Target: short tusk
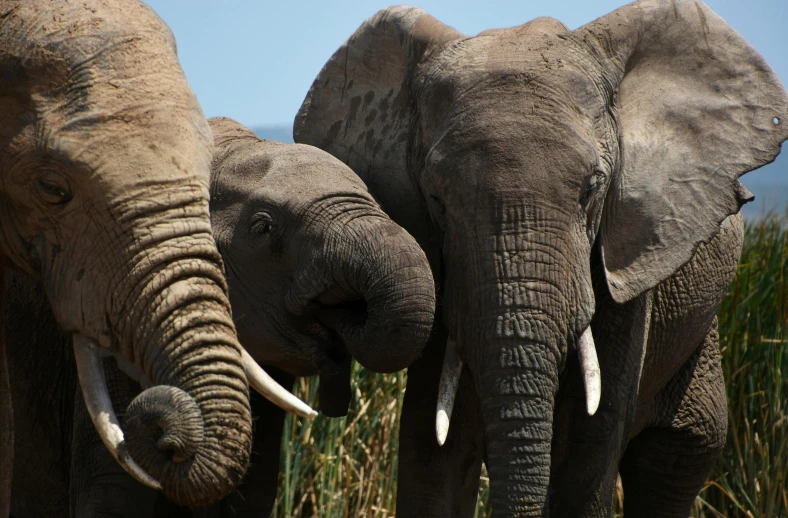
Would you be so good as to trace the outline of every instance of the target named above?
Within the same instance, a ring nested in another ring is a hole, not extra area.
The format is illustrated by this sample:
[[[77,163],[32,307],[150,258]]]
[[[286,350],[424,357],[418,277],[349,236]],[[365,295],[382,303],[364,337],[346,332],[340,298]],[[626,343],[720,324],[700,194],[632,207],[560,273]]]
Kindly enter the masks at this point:
[[[276,405],[285,410],[300,416],[310,418],[316,416],[317,412],[308,405],[295,396],[279,384],[257,364],[257,363],[246,351],[242,349],[242,360],[249,384],[259,393],[264,397]]]
[[[155,479],[136,463],[127,450],[123,435],[108,392],[102,361],[98,347],[95,342],[80,334],[74,334],[73,339],[74,350],[79,379],[87,409],[94,425],[105,446],[121,466],[138,481],[151,488],[162,491],[162,484]]]
[[[441,374],[437,404],[436,423],[436,434],[439,445],[442,446],[445,442],[448,434],[451,416],[456,395],[458,389],[460,376],[462,371],[463,363],[457,353],[456,344],[453,339],[448,339]]]
[[[578,344],[578,355],[586,393],[586,402],[587,412],[589,416],[593,416],[598,408],[601,396],[601,378],[600,369],[596,352],[594,340],[590,325],[584,332],[581,337]]]

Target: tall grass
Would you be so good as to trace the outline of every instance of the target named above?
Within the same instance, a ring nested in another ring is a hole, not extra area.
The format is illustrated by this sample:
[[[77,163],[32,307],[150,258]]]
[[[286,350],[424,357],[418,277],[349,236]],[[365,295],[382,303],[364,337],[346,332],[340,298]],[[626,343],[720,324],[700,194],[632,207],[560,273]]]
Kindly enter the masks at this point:
[[[406,376],[404,372],[387,375],[371,375],[358,365],[354,364],[351,380],[352,399],[348,417],[332,419],[320,415],[313,420],[306,420],[290,415],[285,420],[280,471],[280,487],[272,516],[280,517],[300,516],[309,517],[313,516],[337,518],[366,517],[393,517],[395,513],[396,489],[396,462],[398,450],[399,417],[403,402]],[[295,393],[313,405],[317,405],[317,379],[304,378],[298,381]]]
[[[788,517],[788,235],[787,222],[773,217],[759,223],[747,225],[743,252],[737,278],[729,290],[719,314],[721,346],[728,398],[729,424],[727,446],[709,481],[696,502],[696,516],[753,517]]]
[[[719,315],[720,333],[729,409],[729,428],[726,448],[709,481],[697,499],[693,515],[697,517],[731,517],[774,518],[788,517],[788,322],[788,222],[772,218],[746,227],[744,250],[737,278],[729,290]],[[352,400],[349,415],[341,419],[329,419],[319,416],[310,422],[290,416],[286,419],[279,492],[273,516],[315,516],[331,518],[370,517],[389,517],[395,515],[398,420],[402,405],[406,374],[372,375],[355,365],[352,380]],[[310,379],[301,379],[295,392],[315,405],[317,400],[317,382]],[[491,516],[487,501],[489,484],[483,471],[476,517]]]

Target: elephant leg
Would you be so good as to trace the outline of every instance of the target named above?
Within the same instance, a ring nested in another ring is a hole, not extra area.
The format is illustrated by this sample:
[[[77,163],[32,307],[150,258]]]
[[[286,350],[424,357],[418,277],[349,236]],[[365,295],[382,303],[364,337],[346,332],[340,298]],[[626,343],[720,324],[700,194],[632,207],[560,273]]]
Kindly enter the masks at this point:
[[[27,275],[6,271],[4,298],[5,310],[4,335],[11,379],[14,414],[14,459],[11,513],[18,518],[45,516],[53,518],[62,518],[69,516],[68,487],[71,437],[73,418],[74,394],[78,384],[71,341],[60,329],[53,315],[42,286]]]
[[[191,517],[191,511],[179,508],[166,500],[162,494],[139,483],[126,473],[105,447],[96,431],[85,406],[80,387],[74,395],[74,412],[72,442],[72,459],[70,476],[71,516],[80,518],[119,517],[129,518],[170,517]],[[124,410],[133,398],[141,391],[140,386],[120,371],[113,359],[104,360],[108,388],[115,408]]]
[[[717,321],[716,317],[706,336],[695,352],[656,397],[654,409],[654,424],[637,435],[628,445],[620,466],[625,498],[624,503],[625,517],[685,517],[689,515],[693,502],[707,479],[725,444],[727,425],[726,397],[718,343]]]
[[[467,367],[463,369],[446,442],[441,448],[436,441],[435,420],[438,388],[447,336],[443,326],[436,326],[422,356],[408,370],[408,380],[400,424],[398,474],[397,515],[403,517],[470,517],[474,515],[483,453],[483,433],[480,404],[473,385],[473,381]]]
[[[14,429],[10,383],[7,360],[4,333],[0,333],[0,518],[9,516],[10,508],[14,442],[13,433]],[[4,278],[4,267],[0,265],[0,294],[3,290]],[[0,326],[2,326],[4,315],[2,297],[0,297]]]
[[[278,486],[281,444],[284,421],[287,415],[282,409],[271,403],[258,394],[251,391],[250,402],[254,418],[253,443],[250,465],[238,489],[227,497],[219,504],[221,508],[220,518],[257,518],[270,516],[275,502]],[[266,371],[283,387],[292,388],[295,377],[267,366]]]
[[[649,333],[652,303],[651,293],[647,293],[623,305],[599,297],[597,311],[591,325],[596,344],[602,378],[602,392],[599,407],[594,416],[589,416],[586,410],[584,389],[577,356],[571,357],[561,378],[554,416],[550,488],[550,508],[552,516],[591,517],[612,517],[618,466],[635,416],[638,388],[647,338]]]

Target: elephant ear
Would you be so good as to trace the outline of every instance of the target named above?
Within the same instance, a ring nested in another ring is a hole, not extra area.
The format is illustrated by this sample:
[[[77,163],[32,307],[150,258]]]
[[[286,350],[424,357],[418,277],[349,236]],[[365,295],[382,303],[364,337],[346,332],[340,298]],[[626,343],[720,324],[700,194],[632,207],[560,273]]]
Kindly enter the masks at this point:
[[[699,245],[718,231],[721,222],[753,197],[738,181],[739,176],[774,160],[788,134],[788,99],[785,89],[761,56],[738,34],[702,2],[690,0],[644,0],[626,6],[575,31],[614,77],[620,141],[620,164],[608,192],[599,235],[609,289],[616,302],[624,302],[657,285],[686,263]]]
[[[413,70],[451,42],[464,37],[459,32],[441,23],[418,8],[395,6],[380,11],[361,25],[357,31],[333,54],[315,80],[295,118],[294,127],[294,142],[313,145],[327,151],[347,164],[363,181],[392,218],[408,230],[422,243],[426,236],[418,230],[429,220],[429,215],[420,215],[418,207],[426,212],[417,182],[408,169],[408,151],[413,129],[414,115],[410,97],[410,81]]]

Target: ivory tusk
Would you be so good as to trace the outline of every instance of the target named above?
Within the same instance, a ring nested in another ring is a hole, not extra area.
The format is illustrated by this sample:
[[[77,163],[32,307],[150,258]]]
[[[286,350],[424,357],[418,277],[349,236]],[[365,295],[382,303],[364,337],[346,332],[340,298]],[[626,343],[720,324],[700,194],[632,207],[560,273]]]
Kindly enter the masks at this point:
[[[74,351],[80,384],[87,409],[93,423],[103,442],[109,451],[121,466],[138,481],[151,488],[162,491],[162,484],[151,476],[141,467],[137,464],[127,451],[124,436],[113,408],[107,387],[102,361],[98,347],[93,341],[81,334],[74,334],[73,339]]]
[[[279,384],[257,364],[257,363],[246,351],[242,349],[242,358],[243,364],[250,386],[264,397],[276,405],[285,410],[300,416],[310,418],[316,416],[317,412],[308,405],[295,396]]]
[[[436,422],[436,436],[440,447],[445,443],[448,433],[454,403],[459,384],[459,379],[462,371],[463,363],[457,353],[455,340],[448,339],[441,374],[437,403]]]
[[[589,325],[582,335],[578,343],[578,355],[586,393],[586,402],[587,412],[589,416],[593,416],[598,408],[601,396],[601,375],[593,336]]]

